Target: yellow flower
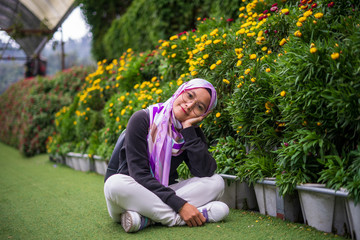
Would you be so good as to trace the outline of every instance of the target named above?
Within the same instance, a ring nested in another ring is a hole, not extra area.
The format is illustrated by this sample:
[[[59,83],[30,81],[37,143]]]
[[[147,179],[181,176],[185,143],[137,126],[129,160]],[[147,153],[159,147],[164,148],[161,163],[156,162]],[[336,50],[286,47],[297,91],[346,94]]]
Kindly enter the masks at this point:
[[[331,58],[334,60],[339,58],[340,54],[339,56],[339,53],[333,53],[332,55],[331,53]]]
[[[298,29],[294,34],[294,36],[299,37],[303,36],[302,35],[302,34]]]
[[[216,64],[212,64],[210,67],[211,71],[212,70],[216,68]]]
[[[313,15],[315,16],[314,17],[318,19],[322,18],[323,17],[323,13],[317,13]]]
[[[245,28],[241,28],[240,30],[236,32],[236,35],[240,34],[244,34],[245,32]]]
[[[116,117],[116,122],[119,122],[120,120],[120,118],[118,117]]]
[[[127,109],[122,109],[120,114],[123,116],[125,114],[126,110]]]
[[[256,80],[256,78],[251,78],[251,82],[253,82],[253,84]]]
[[[209,56],[209,54],[205,54],[203,57],[203,59],[207,59]]]
[[[227,79],[223,79],[223,82],[227,84],[231,84],[230,83]]]
[[[218,39],[216,41],[215,39],[213,43],[216,44],[222,41]]]
[[[75,121],[72,123],[75,125],[77,125],[77,122]]]
[[[246,75],[250,73],[251,70],[250,69],[246,69],[244,73],[246,74]]]
[[[288,13],[289,11],[289,9],[283,9],[280,11],[284,14]]]
[[[218,119],[221,115],[221,113],[217,112],[216,115],[216,116]]]
[[[170,36],[170,40],[174,40],[179,38],[177,37],[179,36],[175,35],[171,37]]]
[[[287,42],[285,38],[284,38],[280,41],[279,45],[282,46]]]
[[[321,122],[317,122],[317,126],[321,126],[323,124]]]
[[[298,22],[302,22],[301,23],[305,21],[306,21],[307,18],[305,17],[300,17],[298,20]]]
[[[265,52],[268,48],[266,46],[261,49],[261,50]]]
[[[163,91],[160,89],[159,89],[154,92],[157,94],[161,94]]]
[[[268,68],[267,67],[266,72],[270,72],[271,70],[272,69]]]
[[[256,57],[256,54],[252,54],[249,56],[251,60],[256,59],[257,55]]]
[[[240,6],[239,11],[243,11],[245,9],[244,5],[243,7],[241,7]]]
[[[224,38],[226,38],[227,34],[226,33],[221,36]]]
[[[196,71],[192,71],[191,74],[193,76],[197,75],[199,73]]]
[[[176,43],[175,45],[172,45],[171,48],[172,49],[178,48],[177,47]]]
[[[302,27],[303,24],[301,22],[297,22],[296,24],[298,27]]]
[[[176,56],[176,53],[174,53],[170,56],[173,58],[177,57]]]
[[[111,104],[108,106],[113,107],[113,103],[109,103]]]
[[[313,48],[310,48],[310,53],[312,53],[312,54],[317,52],[317,49],[315,47],[311,47]]]
[[[287,92],[283,91],[279,94],[283,97],[287,94],[285,93]]]
[[[216,65],[220,65],[222,62],[223,61],[219,60],[216,62]]]
[[[205,43],[205,45],[210,45],[212,42],[212,40],[207,40]]]
[[[236,65],[236,66],[240,66],[242,63],[241,59],[240,61],[239,59]]]
[[[182,36],[181,39],[182,40],[186,40],[188,38],[186,36]]]

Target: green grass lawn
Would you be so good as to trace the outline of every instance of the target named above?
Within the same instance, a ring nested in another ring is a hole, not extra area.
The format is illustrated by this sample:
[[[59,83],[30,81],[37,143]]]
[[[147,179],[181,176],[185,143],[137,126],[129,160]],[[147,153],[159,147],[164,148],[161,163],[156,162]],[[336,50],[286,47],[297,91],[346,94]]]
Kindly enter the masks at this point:
[[[103,191],[103,177],[94,173],[87,173],[79,172],[65,166],[56,165],[49,161],[48,155],[44,154],[31,158],[22,157],[17,150],[0,143],[0,239],[277,239],[342,239],[341,237],[321,232],[302,224],[295,224],[275,218],[248,211],[236,210],[231,211],[225,222],[209,224],[198,228],[153,226],[134,234],[126,234],[119,224],[112,222],[107,212]]]

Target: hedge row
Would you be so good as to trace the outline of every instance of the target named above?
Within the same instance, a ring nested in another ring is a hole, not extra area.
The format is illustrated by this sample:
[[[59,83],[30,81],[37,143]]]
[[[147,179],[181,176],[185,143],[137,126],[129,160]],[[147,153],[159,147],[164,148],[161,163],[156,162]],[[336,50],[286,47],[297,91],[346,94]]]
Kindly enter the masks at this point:
[[[73,101],[73,97],[80,88],[84,81],[85,77],[91,70],[77,67],[57,74],[53,77],[40,77],[25,79],[13,84],[11,87],[0,96],[0,122],[1,126],[0,133],[0,139],[1,141],[17,148],[26,156],[31,156],[35,154],[46,152],[46,143],[48,136],[55,131],[54,119],[54,115],[63,105],[68,105]]]

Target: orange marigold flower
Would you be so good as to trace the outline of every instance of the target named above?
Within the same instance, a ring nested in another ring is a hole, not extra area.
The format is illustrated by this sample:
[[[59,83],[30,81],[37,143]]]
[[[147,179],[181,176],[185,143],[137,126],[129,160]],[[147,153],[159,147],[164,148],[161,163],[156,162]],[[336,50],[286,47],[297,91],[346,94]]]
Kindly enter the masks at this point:
[[[331,58],[334,60],[338,59],[340,55],[338,55],[340,54],[336,52],[336,53],[331,54]]]

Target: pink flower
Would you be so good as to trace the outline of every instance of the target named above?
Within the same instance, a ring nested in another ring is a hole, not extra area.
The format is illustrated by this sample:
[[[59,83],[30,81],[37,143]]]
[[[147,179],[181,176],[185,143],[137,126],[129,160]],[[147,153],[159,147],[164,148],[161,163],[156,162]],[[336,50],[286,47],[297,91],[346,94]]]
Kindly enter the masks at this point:
[[[268,10],[266,10],[262,13],[265,14],[269,13],[268,12]]]
[[[278,7],[276,6],[272,7],[271,7],[270,11],[274,12],[278,10]]]
[[[284,146],[288,147],[290,145],[286,142],[285,141]]]
[[[275,3],[271,6],[274,7],[278,5],[278,3]]]

